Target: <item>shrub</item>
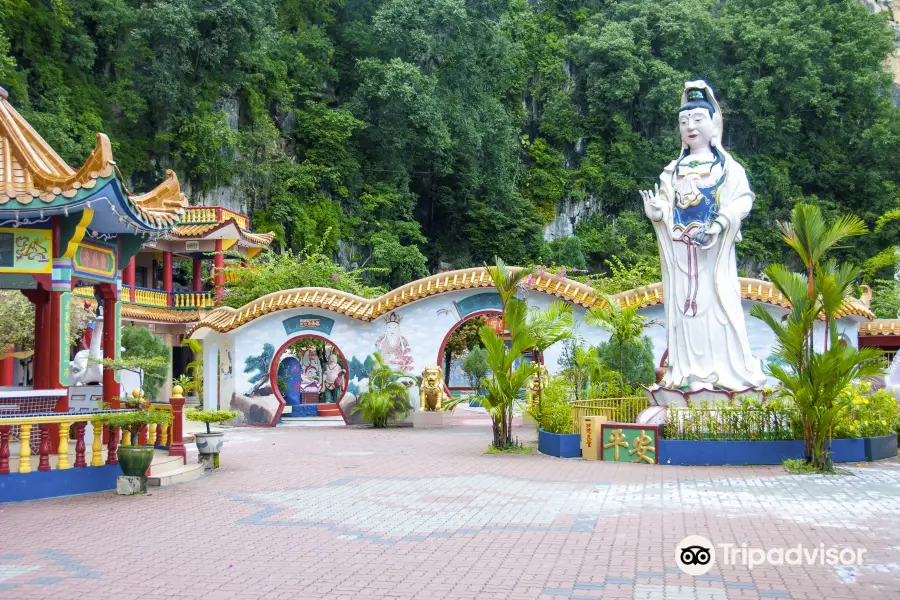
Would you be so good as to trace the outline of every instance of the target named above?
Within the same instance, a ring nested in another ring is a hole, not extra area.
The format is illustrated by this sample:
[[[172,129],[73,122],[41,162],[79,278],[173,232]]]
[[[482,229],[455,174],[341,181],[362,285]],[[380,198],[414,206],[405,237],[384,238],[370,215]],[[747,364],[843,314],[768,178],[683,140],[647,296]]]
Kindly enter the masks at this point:
[[[726,402],[704,403],[684,408],[669,408],[665,431],[665,439],[686,440],[768,441],[802,439],[802,429],[798,412],[795,407],[778,399],[763,403],[754,398],[738,397],[733,404]]]
[[[534,404],[529,411],[529,413],[541,429],[549,433],[562,434],[572,433],[572,409],[570,401],[574,396],[574,388],[570,381],[563,377],[555,377],[545,384],[540,405]]]
[[[213,410],[209,411],[197,409],[186,410],[185,416],[188,420],[205,423],[207,433],[211,433],[210,426],[211,423],[220,423],[229,421],[238,417],[239,413],[235,411],[227,410]]]
[[[846,404],[848,408],[839,414],[835,420],[833,434],[834,438],[874,437],[888,435],[895,429],[900,419],[900,408],[895,397],[887,389],[882,389],[876,392],[871,391],[872,384],[866,380],[855,383],[841,394],[840,401]]]

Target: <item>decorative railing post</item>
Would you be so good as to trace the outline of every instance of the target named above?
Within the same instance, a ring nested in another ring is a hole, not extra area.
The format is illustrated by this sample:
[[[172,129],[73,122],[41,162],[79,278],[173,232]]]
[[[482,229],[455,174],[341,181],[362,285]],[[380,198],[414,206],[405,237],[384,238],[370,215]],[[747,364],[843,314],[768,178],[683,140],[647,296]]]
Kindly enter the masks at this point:
[[[31,472],[30,459],[31,454],[30,443],[30,434],[32,426],[31,424],[22,424],[19,428],[20,449],[19,456],[19,464],[18,473],[27,473]]]
[[[64,422],[59,424],[59,438],[58,457],[57,470],[66,470],[70,468],[68,458],[69,444],[68,446],[69,434],[69,428],[72,423]]]
[[[92,446],[92,457],[90,466],[94,467],[103,466],[104,462],[102,452],[103,430],[104,428],[101,420],[94,420],[92,423],[92,431],[93,435]]]
[[[181,386],[174,386],[173,391],[173,396],[169,402],[172,408],[172,423],[170,429],[169,456],[181,456],[183,459],[183,464],[186,464],[186,449],[183,443],[183,411],[185,400],[182,395],[183,390]]]
[[[47,471],[51,470],[49,458],[50,450],[50,435],[51,433],[49,424],[39,424],[37,430],[40,437],[39,442],[39,462],[38,471]]]
[[[74,467],[79,468],[88,466],[85,459],[85,452],[86,448],[85,441],[85,433],[86,423],[85,421],[74,423],[76,439],[76,447],[75,445],[76,453]]]
[[[9,439],[11,426],[0,426],[0,474],[9,474],[9,456],[10,458]]]
[[[119,432],[117,428],[111,427],[109,429],[109,437],[107,459],[106,464],[117,465],[118,463],[116,451],[118,446],[119,436]]]

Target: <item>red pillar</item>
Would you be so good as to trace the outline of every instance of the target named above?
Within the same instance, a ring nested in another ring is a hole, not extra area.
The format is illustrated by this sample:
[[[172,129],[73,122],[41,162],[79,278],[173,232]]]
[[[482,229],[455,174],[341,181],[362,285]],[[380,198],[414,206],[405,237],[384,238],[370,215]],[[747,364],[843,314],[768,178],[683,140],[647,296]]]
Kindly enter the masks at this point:
[[[202,276],[202,260],[195,258],[193,260],[193,291],[197,292],[201,292],[203,287]]]
[[[15,385],[14,376],[14,357],[9,357],[4,359],[0,360],[0,386],[11,386]],[[15,349],[11,346],[7,351],[11,353]]]
[[[134,288],[136,279],[135,274],[136,267],[135,262],[135,257],[132,257],[129,261],[122,273],[123,285],[129,287],[129,299],[132,303],[134,300]]]
[[[215,243],[214,270],[215,296],[218,304],[219,300],[224,293],[224,255],[222,245],[222,240],[216,240]]]
[[[41,287],[33,290],[26,290],[22,293],[34,304],[34,349],[32,367],[33,385],[34,389],[46,389],[47,385],[45,370],[48,360],[48,349],[46,337],[49,327],[49,294]]]
[[[101,284],[100,293],[103,300],[103,359],[112,359],[116,358],[116,322],[115,318],[116,292],[115,287],[110,284]],[[119,409],[119,386],[115,379],[115,373],[113,369],[105,368],[103,372],[103,399],[104,405]]]
[[[183,464],[186,464],[186,449],[183,443],[183,419],[182,417],[185,400],[182,396],[170,398],[170,404],[172,408],[172,413],[173,419],[170,431],[169,450],[168,452],[170,456],[181,456],[183,459]]]
[[[171,295],[173,291],[173,270],[172,253],[166,250],[163,254],[163,289],[168,295],[167,301],[170,306],[172,305],[172,299]]]

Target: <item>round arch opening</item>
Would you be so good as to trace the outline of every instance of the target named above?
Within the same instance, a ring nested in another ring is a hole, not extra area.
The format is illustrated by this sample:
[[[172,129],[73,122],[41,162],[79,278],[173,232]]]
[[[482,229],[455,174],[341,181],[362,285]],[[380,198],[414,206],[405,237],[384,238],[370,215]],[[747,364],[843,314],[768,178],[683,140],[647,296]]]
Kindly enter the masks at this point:
[[[444,385],[447,392],[458,391],[471,391],[472,389],[468,382],[467,378],[461,367],[464,356],[455,359],[451,357],[448,363],[446,352],[448,344],[452,336],[467,323],[475,319],[485,320],[490,326],[495,320],[496,324],[495,329],[500,327],[501,312],[493,309],[474,312],[465,316],[454,325],[447,333],[440,344],[435,364],[440,365],[444,373]]]
[[[291,407],[290,413],[296,416],[339,415],[346,421],[346,417],[340,409],[340,403],[349,388],[349,364],[343,352],[333,341],[315,334],[300,334],[289,339],[277,350],[272,361],[269,375],[273,392],[286,408]]]

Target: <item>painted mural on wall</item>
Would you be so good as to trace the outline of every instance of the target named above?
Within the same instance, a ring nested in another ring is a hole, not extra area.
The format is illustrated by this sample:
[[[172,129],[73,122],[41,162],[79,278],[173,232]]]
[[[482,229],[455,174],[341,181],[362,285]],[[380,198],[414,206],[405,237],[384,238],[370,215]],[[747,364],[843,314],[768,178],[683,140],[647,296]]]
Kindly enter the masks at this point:
[[[258,354],[253,354],[245,357],[243,372],[245,385],[243,393],[235,392],[232,398],[231,408],[241,414],[237,422],[249,424],[270,424],[274,422],[279,412],[280,403],[275,395],[269,376],[269,372],[276,348],[271,344],[265,342]]]
[[[400,325],[402,318],[396,310],[385,317],[385,333],[375,342],[376,349],[386,363],[395,369],[407,373],[412,372],[414,368],[414,360],[409,342],[400,332]]]
[[[295,406],[302,404],[325,403],[337,403],[345,392],[348,369],[345,359],[334,345],[317,337],[300,337],[283,351],[277,371],[277,383],[278,389],[288,405]]]
[[[222,380],[222,403],[230,398],[247,423],[261,423],[277,414],[279,405],[273,392],[269,370],[275,351],[287,342],[306,332],[313,333],[335,345],[347,360],[346,393],[340,402],[343,414],[352,421],[351,410],[360,394],[366,391],[374,354],[379,351],[390,365],[417,377],[426,365],[442,365],[442,343],[446,336],[471,314],[496,308],[497,294],[479,288],[444,293],[424,298],[396,309],[383,318],[368,322],[318,308],[306,308],[276,312],[261,317],[227,334],[209,333],[209,341],[218,345],[223,355],[229,349],[235,367],[233,381]],[[775,343],[771,330],[747,314],[754,301],[744,300],[742,304],[747,324],[749,343],[755,356],[768,360]],[[579,336],[585,344],[596,345],[609,339],[609,334],[602,329],[584,324],[585,309],[575,306],[573,313]],[[650,327],[645,330],[652,342],[657,365],[666,348],[664,327]],[[545,310],[556,298],[540,292],[525,291],[520,294],[532,306]],[[561,343],[544,352],[545,365],[551,373],[560,371],[559,359],[564,351]],[[838,327],[852,345],[856,343],[856,320],[841,318]],[[451,364],[450,375],[451,387],[469,387],[463,372]],[[647,318],[665,320],[662,304],[641,309],[640,313]],[[776,318],[786,313],[783,308],[764,305]],[[410,377],[411,398],[417,398],[417,383]]]

